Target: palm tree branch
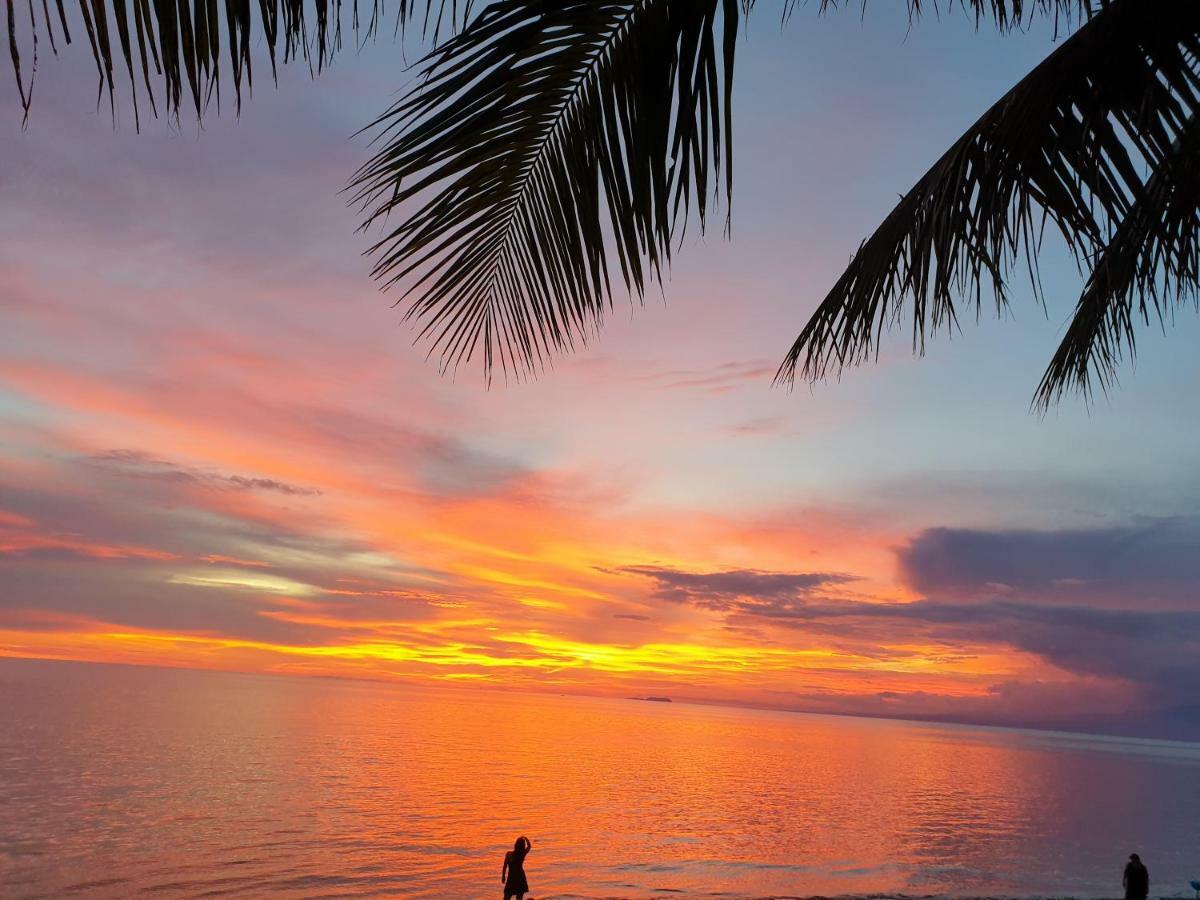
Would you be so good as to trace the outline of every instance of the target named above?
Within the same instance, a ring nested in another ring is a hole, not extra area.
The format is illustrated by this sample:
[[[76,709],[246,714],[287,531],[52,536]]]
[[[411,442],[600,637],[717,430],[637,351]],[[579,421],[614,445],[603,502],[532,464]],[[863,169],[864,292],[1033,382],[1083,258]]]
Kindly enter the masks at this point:
[[[977,25],[989,21],[1002,31],[1009,31],[1027,26],[1036,16],[1051,16],[1058,22],[1067,25],[1090,17],[1099,0],[906,0],[909,16],[912,21],[929,14],[937,16],[959,10],[973,17]],[[819,0],[819,10],[823,12],[843,6],[860,6],[865,14],[869,5],[868,0]],[[801,0],[784,0],[784,19],[788,18],[800,4]]]
[[[909,191],[864,244],[800,333],[776,376],[789,384],[798,373],[813,381],[877,355],[883,329],[899,322],[905,299],[912,301],[913,351],[923,353],[926,334],[957,323],[956,295],[966,296],[978,314],[988,293],[1000,309],[1007,304],[1007,277],[1014,264],[1023,258],[1035,276],[1044,225],[1054,224],[1081,265],[1101,250],[1143,189],[1138,160],[1154,164],[1168,155],[1183,124],[1200,104],[1195,60],[1200,38],[1200,5],[1189,0],[1114,0],[1099,11],[976,122]]]
[[[1135,317],[1148,325],[1153,315],[1162,324],[1174,309],[1174,302],[1196,301],[1200,288],[1200,117],[1194,114],[1184,126],[1169,155],[1155,169],[1107,245],[1098,256],[1067,331],[1038,388],[1036,403],[1044,410],[1070,388],[1088,395],[1095,379],[1105,391],[1115,378],[1116,370],[1126,351],[1132,356],[1135,351]]]
[[[928,12],[939,14],[944,7],[947,11],[958,8],[973,16],[977,24],[989,19],[1003,31],[1020,28],[1039,15],[1049,15],[1068,23],[1076,19],[1087,19],[1092,13],[1097,0],[945,0],[944,5],[942,0],[907,0],[911,17],[916,17]]]
[[[303,60],[317,73],[330,63],[342,46],[343,19],[349,16],[351,29],[362,42],[375,35],[382,21],[385,0],[371,0],[370,17],[361,18],[358,0],[180,0],[79,0],[79,14],[96,67],[101,95],[106,92],[115,115],[119,74],[122,63],[128,80],[128,96],[138,128],[142,94],[156,116],[159,108],[154,89],[161,89],[167,114],[177,119],[186,97],[198,119],[204,115],[214,98],[219,108],[222,71],[232,84],[236,107],[240,112],[243,88],[252,88],[252,36],[261,37],[274,78],[279,61]],[[55,18],[67,45],[72,42],[68,15],[61,0],[57,0],[54,14],[46,0],[38,8],[28,0],[28,22],[19,23],[13,0],[6,0],[10,58],[24,116],[28,119],[32,101],[32,83],[38,64],[39,36],[45,32],[56,55]],[[395,0],[396,28],[401,29],[419,21],[423,33],[437,42],[444,32],[460,28],[470,14],[473,0]],[[22,46],[28,50],[28,69],[22,57]]]
[[[381,147],[350,184],[370,228],[396,213],[402,220],[373,245],[374,273],[386,287],[401,286],[407,317],[419,320],[418,340],[427,340],[445,369],[453,369],[481,354],[485,373],[495,365],[517,377],[536,371],[595,332],[612,302],[612,268],[617,267],[628,291],[639,297],[670,261],[672,239],[681,234],[693,207],[702,228],[708,216],[707,196],[724,164],[726,197],[730,196],[730,84],[739,5],[735,0],[495,0],[464,30],[430,54],[415,87],[372,125]],[[719,51],[715,33],[720,24],[726,32]]]

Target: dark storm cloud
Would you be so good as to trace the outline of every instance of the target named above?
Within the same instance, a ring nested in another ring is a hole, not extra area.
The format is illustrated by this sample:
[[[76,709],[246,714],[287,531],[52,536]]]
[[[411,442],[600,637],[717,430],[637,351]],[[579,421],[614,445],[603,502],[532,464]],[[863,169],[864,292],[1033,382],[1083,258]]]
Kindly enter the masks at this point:
[[[321,493],[318,489],[293,485],[274,479],[225,474],[181,465],[139,451],[126,449],[115,449],[89,457],[89,462],[123,477],[224,490],[251,491],[266,491],[292,496],[315,496]]]
[[[656,583],[654,596],[659,599],[716,610],[732,612],[759,605],[773,606],[781,602],[786,609],[795,600],[822,588],[839,585],[856,580],[855,576],[838,573],[806,572],[772,572],[748,569],[739,569],[708,572],[692,572],[668,567],[637,565],[618,568],[613,571],[647,577]]]
[[[1026,598],[1130,606],[1160,603],[1187,606],[1200,600],[1200,519],[1173,518],[1144,521],[1115,527],[1083,530],[983,530],[936,528],[921,532],[897,553],[901,571],[909,585],[925,595],[972,599],[1015,594]]]

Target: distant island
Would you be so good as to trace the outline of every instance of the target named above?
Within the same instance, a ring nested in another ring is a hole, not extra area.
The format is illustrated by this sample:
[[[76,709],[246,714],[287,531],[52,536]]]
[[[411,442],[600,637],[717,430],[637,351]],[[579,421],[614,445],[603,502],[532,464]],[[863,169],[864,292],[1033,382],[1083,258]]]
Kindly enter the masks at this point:
[[[644,697],[630,697],[629,699],[642,701],[671,703],[672,701],[671,697],[659,696],[648,696]]]

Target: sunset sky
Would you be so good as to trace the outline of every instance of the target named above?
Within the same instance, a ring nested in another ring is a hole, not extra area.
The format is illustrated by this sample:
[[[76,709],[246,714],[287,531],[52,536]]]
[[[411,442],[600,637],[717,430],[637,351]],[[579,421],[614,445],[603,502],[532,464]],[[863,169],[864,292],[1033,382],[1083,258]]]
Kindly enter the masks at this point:
[[[772,374],[809,313],[893,202],[987,106],[1054,46],[1051,23],[1002,38],[956,14],[910,26],[899,3],[818,15],[810,3],[784,29],[766,6],[750,18],[738,65],[733,237],[688,235],[664,290],[641,307],[619,302],[599,339],[532,383],[485,386],[477,370],[443,379],[368,277],[367,243],[341,189],[369,150],[355,135],[407,80],[400,48],[385,38],[311,82],[301,69],[284,71],[278,91],[262,83],[242,113],[174,127],[95,111],[94,69],[84,47],[40,68],[27,131],[10,77],[0,84],[0,655],[358,677],[623,696],[648,694],[799,709],[1180,735],[1200,735],[1200,365],[1195,360],[1200,324],[1189,310],[1169,332],[1144,328],[1137,368],[1124,370],[1120,392],[1091,406],[1071,397],[1043,419],[1028,406],[1082,281],[1053,241],[1042,263],[1049,312],[1015,279],[1013,317],[986,320],[913,360],[909,333],[894,333],[878,364],[815,388],[773,389]]]

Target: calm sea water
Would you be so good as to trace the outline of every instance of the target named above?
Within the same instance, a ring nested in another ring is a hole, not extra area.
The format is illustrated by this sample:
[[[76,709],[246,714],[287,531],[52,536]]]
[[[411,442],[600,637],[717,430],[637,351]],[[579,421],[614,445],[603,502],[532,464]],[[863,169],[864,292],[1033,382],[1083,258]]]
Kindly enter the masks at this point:
[[[502,852],[523,832],[535,843],[527,864],[533,897],[763,896],[902,892],[906,894],[1112,896],[1120,893],[1120,872],[1127,853],[1138,849],[1151,867],[1153,896],[1192,896],[1186,881],[1200,877],[1200,745],[907,723],[631,701],[441,690],[309,679],[0,660],[0,892],[1,896],[318,896],[499,897]]]

